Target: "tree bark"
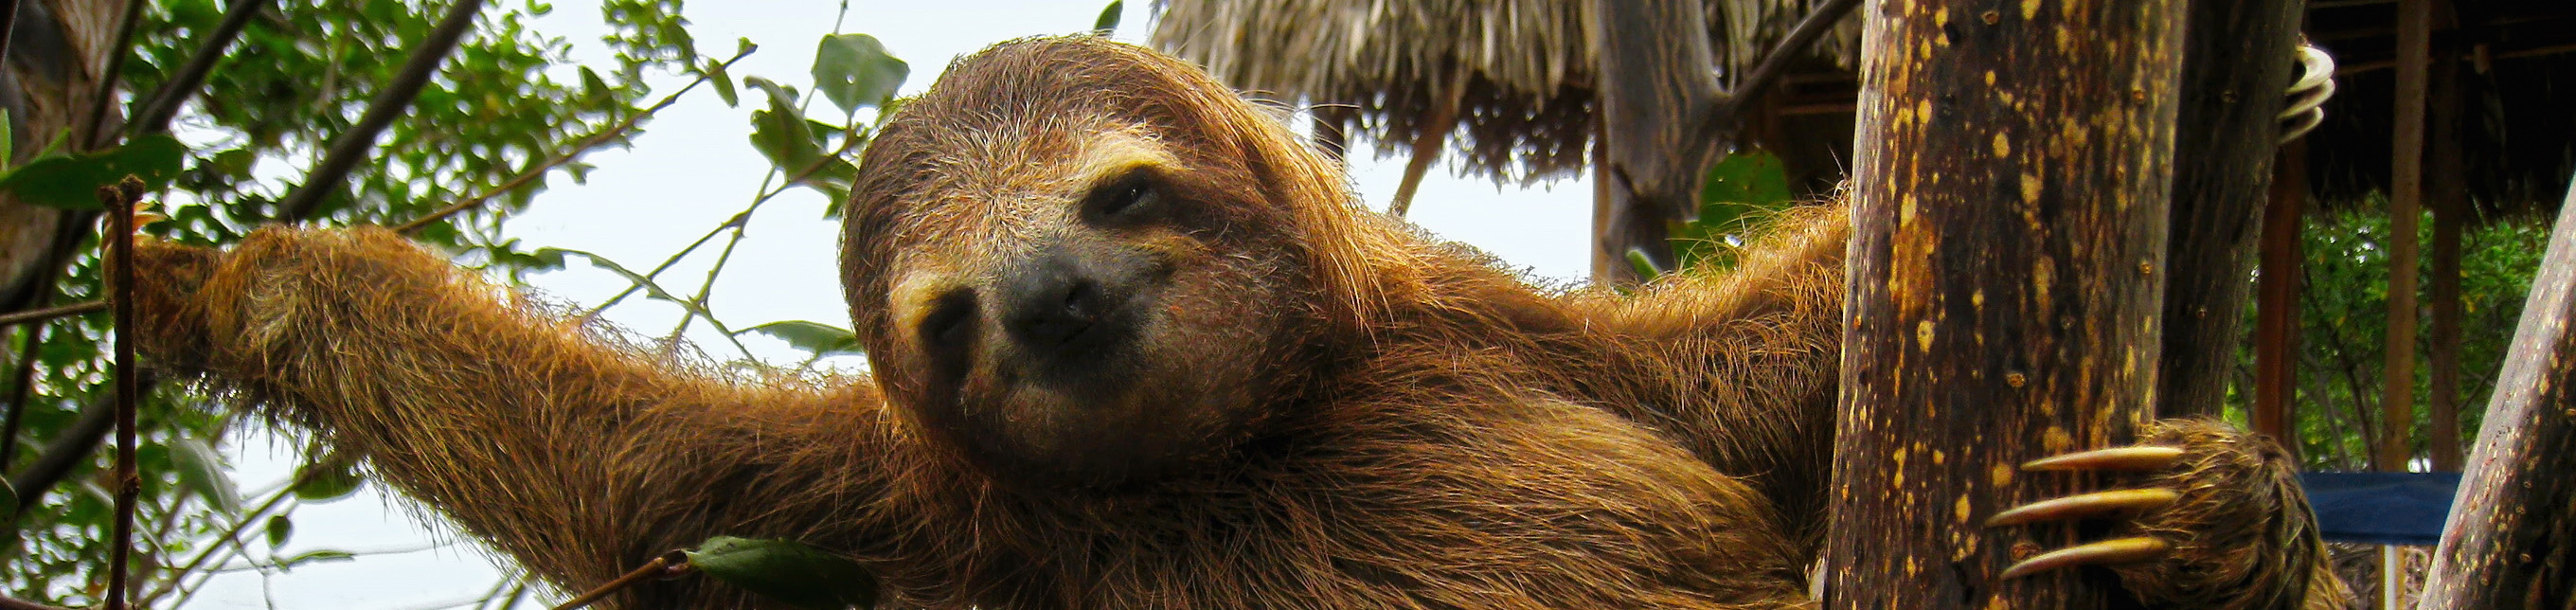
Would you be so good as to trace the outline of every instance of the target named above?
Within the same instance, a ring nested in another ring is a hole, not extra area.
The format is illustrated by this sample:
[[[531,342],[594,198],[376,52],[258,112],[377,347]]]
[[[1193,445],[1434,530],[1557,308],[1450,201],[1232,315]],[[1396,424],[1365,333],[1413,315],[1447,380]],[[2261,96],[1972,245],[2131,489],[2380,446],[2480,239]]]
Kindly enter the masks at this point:
[[[2407,471],[2411,454],[2412,405],[2418,323],[2419,245],[2418,233],[2422,179],[2432,0],[2399,0],[2397,19],[2397,54],[2390,204],[2390,272],[2381,418],[2383,423],[2373,466],[2383,471]]]
[[[2555,610],[2576,607],[2576,478],[2568,475],[2576,470],[2576,331],[2576,255],[2576,188],[2571,188],[2519,323],[2446,528],[2418,608],[2429,610]]]
[[[2294,61],[2303,3],[2292,0],[2241,0],[2191,2],[2175,147],[2176,157],[2167,259],[2163,344],[2177,348],[2162,351],[2157,393],[2163,416],[2215,416],[2219,414],[2243,336],[2243,311],[2247,303],[2262,217],[2279,133],[2278,113],[2285,104],[2284,92],[2295,78]]]
[[[2013,504],[2099,488],[2089,477],[2056,475],[2024,482],[2014,466],[2031,458],[2127,443],[2154,400],[2170,177],[2184,19],[2180,0],[2016,4],[1883,0],[1869,9],[1854,189],[1854,227],[1825,604],[1828,608],[2088,608],[2109,605],[2119,584],[2105,571],[2060,570],[2006,582],[1994,578],[2021,554],[2076,544],[2073,525],[1986,530],[1983,517]]]

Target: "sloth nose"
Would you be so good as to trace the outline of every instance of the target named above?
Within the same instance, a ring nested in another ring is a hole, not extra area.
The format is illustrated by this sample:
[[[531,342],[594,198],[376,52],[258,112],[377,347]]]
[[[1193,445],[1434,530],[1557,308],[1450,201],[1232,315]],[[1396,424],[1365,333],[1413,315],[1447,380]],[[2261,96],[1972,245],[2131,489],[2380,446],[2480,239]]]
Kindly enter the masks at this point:
[[[1055,350],[1075,341],[1101,322],[1109,313],[1110,301],[1101,282],[1093,278],[1065,255],[1043,255],[1002,281],[1005,309],[1003,326],[1012,339],[1024,346],[1039,350]]]

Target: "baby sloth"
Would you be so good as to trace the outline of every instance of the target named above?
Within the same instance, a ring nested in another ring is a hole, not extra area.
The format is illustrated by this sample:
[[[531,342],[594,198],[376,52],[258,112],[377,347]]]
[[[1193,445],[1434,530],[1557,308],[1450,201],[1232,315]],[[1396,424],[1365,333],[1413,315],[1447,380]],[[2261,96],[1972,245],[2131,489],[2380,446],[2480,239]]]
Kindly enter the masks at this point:
[[[382,230],[264,230],[227,252],[162,245],[139,250],[141,339],[157,366],[197,375],[367,461],[379,476],[560,586],[578,590],[713,535],[795,539],[859,561],[883,579],[889,608],[1808,608],[1806,573],[1821,539],[1839,343],[1845,221],[1837,211],[1803,212],[1731,271],[1693,274],[1631,296],[1537,290],[1482,256],[1359,209],[1339,168],[1197,68],[1143,49],[1079,36],[1011,41],[958,61],[929,93],[898,111],[865,154],[847,216],[841,261],[848,301],[874,375],[817,382],[722,379],[592,335]],[[2156,495],[2114,533],[2155,538],[2162,552],[2062,555],[2039,568],[2110,562],[2148,605],[2277,609],[2331,597],[2305,506],[2276,451],[2222,426],[2184,422],[2157,426]],[[632,588],[613,601],[624,608],[758,607],[745,593],[702,578]]]

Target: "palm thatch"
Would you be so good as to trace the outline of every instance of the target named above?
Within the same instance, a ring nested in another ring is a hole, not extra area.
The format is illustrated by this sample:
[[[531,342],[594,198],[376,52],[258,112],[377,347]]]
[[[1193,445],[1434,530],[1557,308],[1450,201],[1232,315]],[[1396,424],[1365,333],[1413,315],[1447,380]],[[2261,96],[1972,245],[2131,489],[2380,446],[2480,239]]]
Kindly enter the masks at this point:
[[[1161,18],[1151,38],[1156,47],[1202,64],[1234,87],[1289,103],[1357,110],[1355,132],[1366,133],[1383,156],[1402,150],[1426,129],[1447,129],[1434,120],[1442,106],[1454,103],[1459,131],[1452,144],[1466,170],[1495,178],[1526,181],[1583,169],[1593,130],[1594,41],[1590,40],[1591,3],[1584,0],[1157,0]],[[1820,0],[1709,0],[1709,28],[1716,65],[1730,75],[1747,71]],[[1858,58],[1858,18],[1849,18],[1816,47],[1821,59],[1847,68]]]

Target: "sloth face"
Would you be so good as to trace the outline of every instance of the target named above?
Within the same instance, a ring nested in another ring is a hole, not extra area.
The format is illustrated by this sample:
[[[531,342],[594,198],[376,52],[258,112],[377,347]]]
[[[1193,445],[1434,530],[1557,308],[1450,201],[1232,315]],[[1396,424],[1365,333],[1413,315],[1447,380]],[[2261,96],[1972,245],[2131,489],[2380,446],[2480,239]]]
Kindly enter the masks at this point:
[[[1123,487],[1210,468],[1295,398],[1294,390],[1313,374],[1320,320],[1312,249],[1303,241],[1298,203],[1278,194],[1279,153],[1306,172],[1315,160],[1273,123],[1261,123],[1245,133],[1220,121],[1269,121],[1218,87],[1240,116],[1185,116],[1114,88],[1153,84],[1214,86],[1212,82],[1172,81],[1170,62],[1049,67],[1046,56],[1012,56],[1007,45],[962,61],[930,93],[901,110],[867,152],[846,228],[844,262],[849,297],[879,381],[916,426],[1009,486],[1030,489]],[[1002,85],[1012,90],[978,95],[976,90]]]

